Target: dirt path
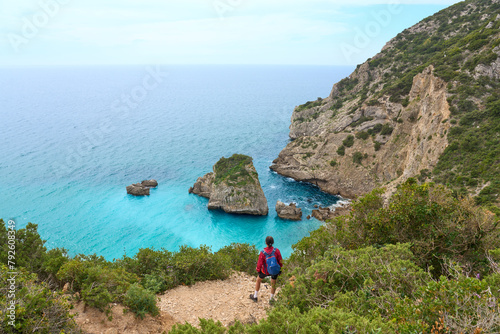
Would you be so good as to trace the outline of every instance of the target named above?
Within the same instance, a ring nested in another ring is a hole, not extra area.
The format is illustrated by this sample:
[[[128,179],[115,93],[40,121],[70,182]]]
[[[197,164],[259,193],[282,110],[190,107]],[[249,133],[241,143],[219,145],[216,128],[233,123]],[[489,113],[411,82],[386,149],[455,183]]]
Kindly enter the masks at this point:
[[[74,309],[70,312],[75,315],[74,319],[77,324],[85,333],[94,334],[120,334],[124,333],[131,334],[154,334],[168,332],[176,322],[167,312],[161,312],[157,317],[153,317],[147,314],[142,321],[134,316],[133,312],[124,312],[124,306],[117,304],[112,305],[111,313],[112,317],[110,322],[105,313],[91,307],[85,307],[83,302],[74,303]]]
[[[212,281],[200,282],[190,287],[185,286],[181,286],[171,290],[160,296],[160,300],[158,303],[160,310],[170,314],[177,321],[181,323],[187,322],[193,325],[198,325],[198,318],[210,318],[220,322],[226,326],[237,320],[244,323],[250,323],[257,322],[266,317],[266,310],[269,306],[270,290],[270,284],[263,283],[259,292],[259,299],[257,303],[249,299],[249,295],[254,292],[256,278],[244,273],[235,273],[229,279],[222,281]]]
[[[112,321],[108,320],[106,315],[98,310],[90,307],[85,307],[83,302],[75,303],[71,313],[76,314],[75,321],[86,333],[98,334],[139,333],[157,333],[168,332],[175,323],[189,323],[197,327],[199,322],[198,318],[211,318],[227,326],[237,320],[243,323],[254,323],[266,317],[266,310],[269,306],[270,288],[270,283],[262,283],[257,303],[249,299],[249,295],[254,292],[256,278],[244,273],[234,273],[229,279],[224,280],[200,282],[190,287],[180,286],[159,295],[157,304],[160,310],[160,315],[156,317],[147,316],[142,320],[136,318],[133,313],[129,312],[124,313],[124,307],[116,304],[112,306]]]

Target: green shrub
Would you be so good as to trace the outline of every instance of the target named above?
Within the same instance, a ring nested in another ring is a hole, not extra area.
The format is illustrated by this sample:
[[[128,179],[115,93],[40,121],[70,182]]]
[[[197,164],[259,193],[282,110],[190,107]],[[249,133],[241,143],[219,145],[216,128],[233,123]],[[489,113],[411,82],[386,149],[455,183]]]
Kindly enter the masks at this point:
[[[375,151],[379,151],[382,145],[380,142],[376,141],[374,141],[374,149]]]
[[[259,324],[249,327],[247,333],[326,333],[395,333],[394,325],[378,317],[366,317],[360,316],[353,312],[331,308],[324,309],[317,307],[307,312],[303,313],[297,308],[290,308],[279,307],[271,310],[268,314],[267,319],[261,320]]]
[[[343,156],[345,155],[345,146],[343,145],[339,147],[336,152],[338,155]]]
[[[488,271],[485,255],[487,250],[497,248],[500,242],[496,219],[480,208],[475,206],[471,198],[455,199],[450,191],[441,186],[430,184],[417,185],[414,179],[409,179],[406,183],[401,185],[395,194],[391,197],[389,205],[385,208],[381,206],[382,200],[379,193],[370,194],[353,203],[353,211],[351,216],[343,216],[336,220],[336,240],[342,245],[349,248],[373,245],[394,244],[400,242],[412,242],[412,250],[416,256],[419,264],[424,268],[433,267],[432,271],[437,277],[443,273],[443,264],[445,260],[452,259],[457,262],[466,264],[478,272],[484,273]]]
[[[226,334],[240,334],[247,333],[250,327],[245,327],[238,321],[233,325],[228,328],[224,327],[220,321],[215,322],[214,320],[210,319],[201,319],[200,317],[199,329],[195,327],[188,323],[182,324],[176,324],[169,332],[169,334]]]
[[[353,163],[360,164],[362,163],[362,160],[364,156],[363,155],[361,152],[358,151],[353,154]]]
[[[384,136],[389,135],[391,135],[393,131],[393,127],[388,123],[385,123],[382,127],[380,134]]]
[[[165,249],[158,250],[147,248],[142,248],[131,258],[125,256],[121,259],[116,261],[116,265],[124,268],[128,271],[134,273],[140,277],[164,271],[165,269],[171,262],[173,254]]]
[[[352,147],[354,143],[354,136],[350,135],[348,135],[343,141],[343,146],[348,147]]]
[[[113,268],[107,263],[96,257],[81,257],[69,261],[62,265],[57,274],[57,278],[64,284],[69,282],[71,291],[81,293],[82,299],[86,304],[97,308],[103,311],[109,310],[108,305],[111,302],[122,302],[125,293],[131,284],[138,282],[138,278],[135,274],[127,272],[124,268]]]
[[[378,133],[380,133],[383,127],[382,124],[379,123],[377,124],[372,128],[367,130],[368,134],[372,135],[373,136]]]
[[[371,117],[361,116],[360,119],[350,124],[350,126],[354,128],[354,127],[358,126],[363,123],[369,121],[373,120],[373,117]]]
[[[230,184],[234,184],[243,179],[249,182],[254,182],[254,178],[250,175],[245,166],[252,164],[252,158],[248,156],[240,154],[234,154],[229,158],[222,157],[214,166],[214,170],[216,175],[214,182],[216,184],[226,181]]]
[[[222,261],[228,262],[225,266],[234,270],[247,273],[255,276],[257,275],[256,268],[256,264],[259,254],[259,252],[255,246],[245,243],[233,243],[229,245],[222,248],[214,254],[219,258],[222,257]]]
[[[480,280],[473,278],[461,276],[456,279],[447,279],[442,276],[439,280],[430,282],[426,285],[419,288],[415,291],[415,298],[406,298],[400,300],[394,311],[394,316],[400,324],[401,332],[429,331],[435,323],[442,323],[446,329],[448,333],[472,333],[477,332],[477,327],[482,329],[478,332],[493,333],[500,331],[500,306],[498,298],[498,290],[493,289],[486,280]]]
[[[210,251],[210,247],[203,245],[198,248],[194,248],[186,246],[181,246],[178,252],[175,252],[172,259],[172,266],[167,284],[168,288],[174,287],[181,284],[191,285],[199,281],[222,279],[224,279],[228,277],[230,273],[230,268],[214,254]]]
[[[356,133],[356,138],[366,140],[369,136],[369,134],[368,133],[364,131],[361,131]]]
[[[388,245],[379,249],[372,247],[362,248],[355,250],[348,250],[338,247],[329,249],[312,263],[302,275],[300,270],[295,270],[296,278],[294,285],[286,284],[280,294],[280,303],[289,307],[297,307],[302,311],[306,311],[316,306],[324,308],[330,306],[338,298],[340,293],[353,292],[369,298],[378,299],[381,295],[387,304],[393,298],[403,296],[412,296],[414,291],[418,286],[427,282],[430,278],[425,272],[414,263],[414,256],[410,249],[410,244]],[[373,309],[373,305],[364,303],[367,309]],[[380,315],[386,312],[381,308]],[[358,311],[362,310],[358,306]]]
[[[100,283],[94,284],[96,282],[92,282],[94,283],[89,285],[87,283],[81,291],[82,300],[86,303],[85,304],[98,309],[104,312],[109,312],[110,308],[109,304],[115,300],[104,284]]]
[[[337,165],[337,161],[335,160],[331,160],[329,164],[330,164],[331,167],[335,167]]]
[[[146,313],[150,313],[153,317],[159,314],[159,310],[156,304],[156,295],[152,292],[148,290],[143,288],[137,284],[132,284],[126,293],[124,303],[131,311],[135,313],[137,317],[143,319]]]
[[[44,282],[37,282],[35,274],[29,273],[24,268],[17,268],[17,274],[15,278],[15,301],[16,301],[14,326],[12,326],[9,308],[13,299],[9,297],[9,288],[11,281],[6,281],[12,278],[8,269],[4,264],[0,264],[0,332],[8,334],[21,333],[40,333],[44,334],[59,333],[79,333],[81,332],[76,325],[70,312],[71,306],[62,293],[53,291]]]
[[[301,111],[320,106],[323,104],[323,99],[321,98],[319,98],[315,101],[309,101],[302,105],[300,105],[295,108],[295,112],[301,112]]]
[[[28,223],[25,228],[18,229],[16,232],[15,244],[16,266],[25,268],[30,272],[44,275],[45,278],[48,274],[43,271],[43,263],[46,257],[45,241],[41,239],[37,231],[38,225],[30,223]],[[7,263],[8,250],[7,237],[7,229],[4,221],[0,219],[0,241],[4,241],[1,244],[0,260],[5,264]]]
[[[167,288],[165,278],[158,274],[151,275],[147,274],[146,274],[143,279],[142,278],[141,284],[144,288],[150,291],[155,294],[161,293],[168,289]]]

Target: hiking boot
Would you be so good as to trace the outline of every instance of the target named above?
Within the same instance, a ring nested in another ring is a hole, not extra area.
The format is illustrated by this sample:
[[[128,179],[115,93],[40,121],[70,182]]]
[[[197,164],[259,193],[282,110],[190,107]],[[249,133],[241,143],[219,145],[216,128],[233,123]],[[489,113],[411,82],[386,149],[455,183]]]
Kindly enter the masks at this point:
[[[258,298],[254,297],[254,294],[250,294],[249,298],[255,302],[259,301],[258,300]]]

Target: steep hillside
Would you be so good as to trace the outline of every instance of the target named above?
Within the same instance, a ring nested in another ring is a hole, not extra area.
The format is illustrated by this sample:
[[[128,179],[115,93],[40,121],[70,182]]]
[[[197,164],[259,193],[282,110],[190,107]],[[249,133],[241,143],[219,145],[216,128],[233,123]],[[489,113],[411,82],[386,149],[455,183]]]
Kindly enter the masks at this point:
[[[499,163],[500,155],[500,105],[499,98],[500,58],[500,0],[476,0],[458,3],[407,29],[388,42],[381,52],[361,65],[349,76],[334,85],[329,97],[297,106],[293,112],[290,134],[291,141],[270,168],[283,175],[316,184],[326,192],[352,197],[366,193],[379,186],[387,185],[389,189],[410,177],[417,176],[423,181],[431,179],[448,185],[460,193],[473,193],[479,203],[491,205],[498,202],[497,195],[500,191]]]

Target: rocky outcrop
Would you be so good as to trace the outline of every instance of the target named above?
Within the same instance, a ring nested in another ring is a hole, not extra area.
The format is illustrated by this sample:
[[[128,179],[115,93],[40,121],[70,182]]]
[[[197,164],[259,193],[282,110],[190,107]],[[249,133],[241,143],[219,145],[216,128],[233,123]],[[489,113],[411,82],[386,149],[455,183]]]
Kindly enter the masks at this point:
[[[146,196],[150,195],[150,188],[154,188],[158,186],[158,182],[155,180],[145,180],[140,183],[133,184],[126,187],[127,193],[136,196]]]
[[[280,201],[277,201],[275,208],[279,218],[290,220],[301,220],[302,216],[302,212],[301,208],[296,207],[296,203],[291,203],[288,205]]]
[[[135,183],[137,184],[133,184],[126,187],[127,193],[135,196],[145,196],[150,195],[150,188],[145,186],[140,183]]]
[[[210,198],[211,192],[212,194],[212,190],[214,179],[214,174],[215,173],[211,172],[202,177],[199,177],[193,186],[189,188],[189,193],[193,193],[203,197]]]
[[[321,206],[316,209],[312,211],[312,217],[314,217],[319,220],[323,221],[330,220],[338,216],[344,215],[349,213],[351,209],[350,205],[348,204],[341,204],[333,209],[333,210],[327,207],[321,207]]]
[[[260,215],[268,215],[268,209],[267,201],[259,181],[257,172],[252,162],[252,158],[244,155],[235,154],[229,158],[222,158],[213,166],[213,172],[207,174],[197,180],[193,187],[189,188],[189,192],[205,197],[209,198],[208,209],[219,209],[229,213],[239,214]]]
[[[149,188],[154,188],[158,186],[158,182],[156,180],[152,179],[150,180],[145,180],[141,182],[142,185]]]
[[[296,139],[289,143],[281,152],[270,168],[282,175],[317,185],[324,191],[333,194],[338,194],[346,198],[353,198],[386,184],[396,184],[427,170],[432,170],[448,143],[445,135],[450,127],[450,113],[448,104],[446,83],[432,74],[434,67],[430,66],[414,77],[407,106],[390,101],[389,96],[383,96],[376,101],[354,108],[359,101],[346,102],[339,110],[334,111],[334,117],[329,111],[332,107],[338,84],[334,88],[330,97],[322,101],[323,105],[298,112],[296,108],[292,117],[290,136]],[[368,70],[363,64],[349,80],[360,83],[367,79],[363,72]],[[311,121],[296,121],[300,117]],[[315,114],[320,116],[306,116]]]
[[[330,95],[298,106],[293,110],[289,135],[291,140],[270,167],[282,175],[317,185],[324,191],[350,198],[365,194],[375,188],[386,187],[386,199],[397,185],[411,177],[416,177],[420,182],[431,181],[445,184],[457,192],[475,195],[487,181],[498,180],[498,161],[490,160],[488,169],[483,169],[484,159],[500,147],[498,143],[490,139],[498,117],[497,95],[500,76],[500,48],[498,44],[500,15],[498,8],[499,0],[472,0],[458,3],[425,19],[400,33],[388,42],[379,53],[356,67],[352,74],[333,85]],[[494,205],[500,206],[497,198],[484,199],[485,192],[498,194],[499,186],[491,186],[478,196]],[[342,47],[344,53],[349,54],[354,50]]]

